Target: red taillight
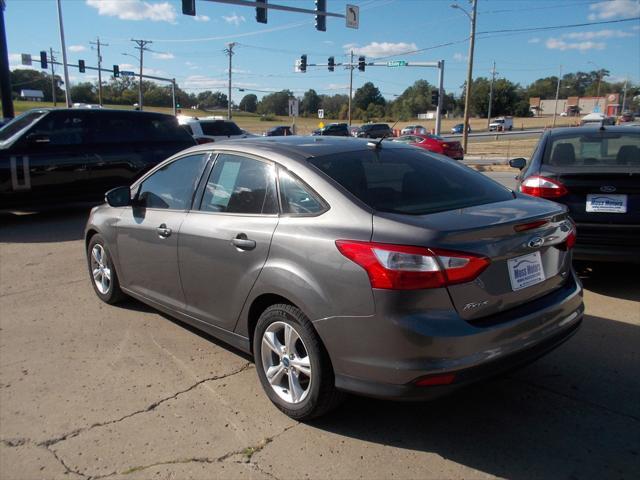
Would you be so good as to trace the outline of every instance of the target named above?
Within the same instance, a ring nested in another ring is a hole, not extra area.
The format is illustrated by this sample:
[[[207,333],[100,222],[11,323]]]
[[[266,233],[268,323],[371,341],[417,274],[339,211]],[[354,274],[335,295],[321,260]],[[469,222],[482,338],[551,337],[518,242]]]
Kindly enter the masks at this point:
[[[421,378],[414,382],[416,386],[429,386],[448,385],[453,383],[455,379],[455,374],[451,373],[446,374],[434,375]]]
[[[212,143],[214,142],[214,140],[209,138],[203,137],[197,137],[196,140],[197,144],[201,144]]]
[[[468,282],[477,277],[490,263],[489,259],[472,254],[421,247],[346,240],[339,240],[335,242],[340,252],[355,263],[364,268],[368,275],[373,288],[405,290],[436,288],[442,287],[452,284]]]
[[[558,198],[565,195],[569,192],[565,186],[558,182],[542,176],[532,176],[525,179],[520,186],[520,192],[530,195],[545,198]]]
[[[541,227],[542,226],[547,224],[549,222],[546,220],[537,220],[539,221],[527,222],[529,223],[519,224],[514,226],[514,230],[517,232],[520,232],[529,230]]]
[[[576,228],[572,229],[567,237],[566,242],[566,247],[568,250],[573,248],[576,244],[577,234],[575,229]]]

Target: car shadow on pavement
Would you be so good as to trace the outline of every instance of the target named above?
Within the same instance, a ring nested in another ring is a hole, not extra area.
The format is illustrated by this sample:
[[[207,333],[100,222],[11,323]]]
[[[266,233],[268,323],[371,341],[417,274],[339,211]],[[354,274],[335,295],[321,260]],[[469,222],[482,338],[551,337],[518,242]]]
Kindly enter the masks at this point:
[[[585,288],[599,294],[622,299],[634,301],[640,301],[640,283],[638,280],[638,265],[622,263],[594,263],[582,262],[575,265],[576,269]]]
[[[640,344],[640,326],[590,316],[585,318],[582,329],[559,349],[525,368],[504,377],[470,387],[451,396],[433,402],[403,403],[352,397],[336,412],[311,423],[313,427],[340,435],[404,450],[398,460],[398,477],[403,478],[401,459],[410,456],[410,451],[428,452],[465,466],[496,476],[513,479],[546,478],[640,478],[640,360],[637,349]],[[425,477],[446,477],[446,473],[429,472],[429,461],[425,461]]]
[[[78,240],[84,237],[84,228],[89,215],[90,207],[84,205],[61,209],[31,213],[0,213],[0,242],[33,243],[60,242]]]

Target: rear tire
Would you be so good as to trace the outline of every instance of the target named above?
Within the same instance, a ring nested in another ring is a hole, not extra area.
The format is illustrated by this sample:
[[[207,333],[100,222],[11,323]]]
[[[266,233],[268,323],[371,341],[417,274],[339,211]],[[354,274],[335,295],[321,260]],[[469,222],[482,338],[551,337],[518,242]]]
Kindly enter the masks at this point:
[[[328,355],[309,319],[296,307],[286,304],[277,304],[269,307],[262,313],[257,323],[253,339],[253,352],[258,376],[265,392],[274,405],[284,413],[295,420],[303,421],[318,417],[337,407],[344,395],[336,389],[333,369]]]
[[[111,254],[103,238],[100,234],[95,234],[90,241],[87,250],[87,255],[88,267],[92,285],[97,296],[106,303],[111,304],[116,304],[127,297],[120,288],[118,277],[113,262]]]

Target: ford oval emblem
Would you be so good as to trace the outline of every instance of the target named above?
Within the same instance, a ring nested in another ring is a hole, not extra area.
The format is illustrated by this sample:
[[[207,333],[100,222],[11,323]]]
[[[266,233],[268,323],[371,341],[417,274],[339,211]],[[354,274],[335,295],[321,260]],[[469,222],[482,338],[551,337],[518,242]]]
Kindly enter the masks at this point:
[[[544,239],[540,237],[534,237],[528,242],[527,246],[530,248],[537,248],[543,245],[544,243]]]
[[[604,193],[611,193],[616,191],[616,187],[615,186],[605,185],[607,186],[602,186],[600,187],[600,191]]]

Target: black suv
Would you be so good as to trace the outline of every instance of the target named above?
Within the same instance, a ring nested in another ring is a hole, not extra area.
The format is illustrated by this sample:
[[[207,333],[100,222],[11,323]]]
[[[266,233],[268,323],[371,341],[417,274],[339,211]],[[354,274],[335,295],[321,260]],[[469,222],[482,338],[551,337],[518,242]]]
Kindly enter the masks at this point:
[[[392,136],[392,131],[388,124],[366,124],[361,126],[357,132],[356,136],[362,138],[381,138],[389,136]]]
[[[273,127],[266,132],[265,136],[289,136],[293,135],[293,134],[290,127],[288,126],[275,126],[277,127]]]
[[[348,127],[347,123],[333,123],[327,125],[323,128],[319,129],[313,131],[312,135],[329,136],[342,136],[349,137],[351,136]]]
[[[195,144],[194,140],[186,131],[179,127],[175,117],[158,113],[101,109],[35,109],[24,113],[0,129],[0,209],[61,204],[80,201],[101,201],[104,197],[104,193],[113,187],[129,184],[159,162],[176,153]]]

